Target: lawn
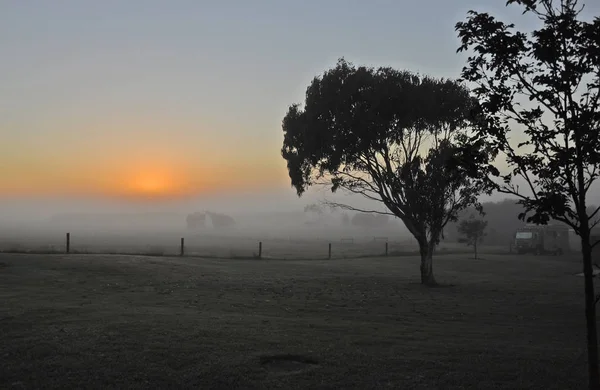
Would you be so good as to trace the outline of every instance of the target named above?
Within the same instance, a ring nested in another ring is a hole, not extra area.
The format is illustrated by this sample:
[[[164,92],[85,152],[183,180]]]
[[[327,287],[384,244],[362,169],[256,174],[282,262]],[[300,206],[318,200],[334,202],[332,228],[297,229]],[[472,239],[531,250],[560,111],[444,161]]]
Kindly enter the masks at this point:
[[[577,261],[560,257],[485,255],[475,261],[468,255],[439,255],[433,264],[442,287],[426,289],[418,284],[418,257],[316,260],[234,260],[104,255],[82,255],[0,254],[0,388],[291,388],[497,389],[580,389],[586,387],[586,364],[582,277],[572,276],[582,270]]]

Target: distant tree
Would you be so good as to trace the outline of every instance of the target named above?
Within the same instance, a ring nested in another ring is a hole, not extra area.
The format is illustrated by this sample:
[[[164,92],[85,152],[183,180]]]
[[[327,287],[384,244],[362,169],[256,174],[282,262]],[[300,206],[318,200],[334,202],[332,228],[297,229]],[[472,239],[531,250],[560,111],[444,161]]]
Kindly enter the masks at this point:
[[[335,205],[349,210],[398,216],[418,242],[421,258],[421,283],[429,285],[436,284],[433,272],[432,256],[447,223],[456,219],[457,213],[470,205],[477,204],[477,195],[484,190],[482,178],[487,175],[488,159],[493,156],[493,151],[485,149],[483,143],[466,142],[465,130],[469,125],[469,113],[474,104],[468,89],[455,81],[418,76],[408,71],[400,71],[385,67],[376,68],[356,67],[340,58],[335,68],[326,71],[321,77],[315,77],[307,90],[304,110],[297,104],[291,106],[283,120],[284,141],[281,154],[286,161],[292,185],[300,197],[310,185],[321,183],[330,187],[333,192],[340,188],[382,204],[386,211],[359,209],[343,203]]]
[[[485,220],[488,221],[488,227],[493,227],[488,230],[486,237],[486,242],[492,245],[503,245],[508,246],[510,241],[514,238],[515,231],[525,224],[518,219],[518,215],[525,210],[523,206],[517,203],[517,199],[505,199],[501,201],[482,203],[482,208],[485,213]],[[451,222],[448,227],[446,236],[451,240],[458,241],[459,236],[458,229],[459,222]],[[478,211],[474,207],[470,207],[460,212],[458,218],[460,220],[466,219]]]
[[[477,251],[478,246],[483,240],[486,234],[485,232],[488,222],[483,220],[477,219],[473,215],[468,219],[462,220],[458,227],[458,231],[462,236],[458,241],[473,247],[474,251],[474,258],[477,259],[478,252]]]
[[[592,247],[598,243],[591,242],[591,231],[598,222],[599,207],[589,211],[586,203],[588,191],[599,178],[600,169],[600,17],[588,23],[580,18],[581,7],[576,0],[508,0],[507,5],[518,4],[526,13],[535,15],[541,22],[541,27],[529,33],[514,30],[514,24],[506,24],[487,14],[470,11],[466,21],[457,23],[456,28],[462,43],[458,51],[471,50],[472,54],[462,72],[463,79],[477,85],[474,91],[480,103],[476,112],[480,117],[480,128],[475,142],[483,141],[494,146],[504,155],[511,170],[496,184],[499,191],[516,195],[526,210],[519,217],[533,223],[545,224],[552,218],[568,225],[580,236],[581,242],[585,290],[585,308],[587,331],[589,389],[600,389],[595,302],[592,261]],[[518,176],[525,181],[529,193],[522,192],[512,179]],[[523,134],[516,137],[509,136],[510,130],[516,127],[524,128]]]

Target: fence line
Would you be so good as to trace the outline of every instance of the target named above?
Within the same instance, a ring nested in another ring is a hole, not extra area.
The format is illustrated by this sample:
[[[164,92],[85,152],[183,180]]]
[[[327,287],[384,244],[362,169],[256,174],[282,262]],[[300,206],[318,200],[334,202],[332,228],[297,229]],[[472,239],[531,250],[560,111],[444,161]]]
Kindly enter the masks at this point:
[[[171,250],[167,250],[155,244],[161,239],[144,239],[154,242],[154,246],[145,245],[147,250],[133,248],[142,246],[139,237],[131,238],[136,244],[121,244],[121,250],[106,250],[106,245],[100,246],[101,240],[94,237],[91,244],[85,245],[85,239],[78,240],[78,236],[72,236],[70,231],[65,234],[65,249],[56,249],[52,244],[49,249],[28,250],[24,248],[14,248],[7,250],[0,250],[0,252],[25,253],[56,253],[79,254],[122,254],[164,256],[182,256],[216,258],[297,259],[322,259],[418,255],[419,251],[415,244],[409,245],[404,242],[390,242],[388,237],[374,237],[371,241],[365,236],[362,243],[357,243],[354,238],[339,238],[336,244],[335,240],[327,241],[323,240],[309,242],[301,239],[297,243],[290,240],[273,240],[265,246],[265,241],[258,241],[258,251],[257,253],[250,248],[257,243],[244,238],[220,237],[221,240],[228,240],[218,245],[219,238],[210,237],[208,244],[191,243],[187,242],[185,237],[180,237],[178,249],[175,244],[176,240],[172,237],[173,244],[165,244]],[[463,245],[458,245],[454,248],[444,247],[443,243],[437,250],[437,254],[445,254],[472,253],[472,249]],[[509,253],[507,248],[496,248],[492,250],[484,248],[482,253]],[[234,246],[232,240],[237,240],[237,253],[234,253]],[[239,241],[246,241],[246,245],[241,245]],[[203,237],[195,237],[198,241]],[[89,246],[97,248],[89,250]],[[391,248],[392,243],[396,248]]]

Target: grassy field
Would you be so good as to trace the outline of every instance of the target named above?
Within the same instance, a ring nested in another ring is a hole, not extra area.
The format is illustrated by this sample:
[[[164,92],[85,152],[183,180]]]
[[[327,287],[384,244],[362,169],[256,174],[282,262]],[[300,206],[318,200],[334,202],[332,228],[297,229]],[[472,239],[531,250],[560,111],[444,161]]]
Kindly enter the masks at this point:
[[[476,261],[465,255],[439,255],[434,262],[437,278],[444,286],[431,289],[418,285],[418,257],[405,257],[323,260],[229,260],[133,256],[0,254],[0,388],[270,388],[519,389],[580,389],[586,386],[585,333],[583,307],[583,278],[572,276],[582,270],[578,263],[561,257],[517,257],[488,254]]]

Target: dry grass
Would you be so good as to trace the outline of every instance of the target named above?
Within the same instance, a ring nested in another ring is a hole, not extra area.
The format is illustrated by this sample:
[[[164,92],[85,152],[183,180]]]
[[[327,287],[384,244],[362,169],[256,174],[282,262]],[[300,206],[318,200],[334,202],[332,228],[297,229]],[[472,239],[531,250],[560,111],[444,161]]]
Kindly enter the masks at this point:
[[[578,261],[554,257],[519,257],[487,255],[481,261],[458,255],[438,256],[435,263],[438,279],[450,286],[430,289],[418,285],[418,258],[412,257],[340,260],[226,260],[133,256],[2,254],[0,258],[0,388],[301,388],[488,389],[584,389],[586,381],[583,299],[583,279],[572,275],[580,271]]]

